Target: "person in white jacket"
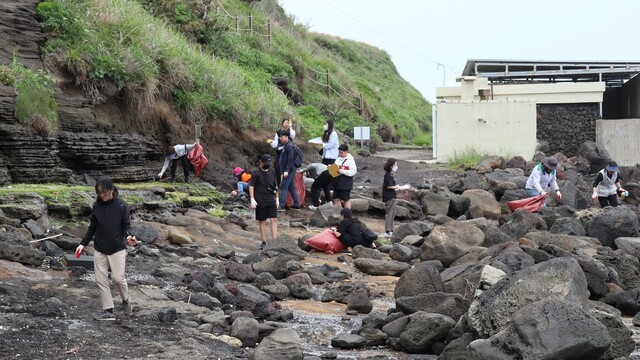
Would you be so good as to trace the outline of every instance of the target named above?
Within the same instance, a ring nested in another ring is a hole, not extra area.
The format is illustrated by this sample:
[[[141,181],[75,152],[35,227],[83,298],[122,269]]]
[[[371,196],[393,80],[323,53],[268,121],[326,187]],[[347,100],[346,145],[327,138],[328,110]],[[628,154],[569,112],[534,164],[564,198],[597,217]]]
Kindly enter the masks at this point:
[[[322,138],[322,145],[323,147],[321,151],[322,163],[326,165],[330,165],[334,163],[338,155],[339,140],[338,135],[334,129],[334,124],[333,120],[328,119],[324,126],[324,132]]]
[[[562,198],[557,181],[556,171],[559,166],[558,159],[554,156],[543,158],[543,162],[534,167],[525,185],[525,189],[530,196],[538,196],[549,188],[551,188],[555,191],[558,201],[562,201]]]
[[[353,187],[353,178],[357,173],[357,169],[355,161],[352,155],[348,153],[348,146],[345,144],[341,144],[338,149],[338,154],[339,156],[334,163],[339,166],[339,175],[333,179],[333,186],[334,190],[333,195],[333,203],[338,204],[343,203],[343,207],[349,209],[351,208],[350,201],[350,194]]]
[[[175,178],[178,160],[180,160],[182,164],[184,172],[184,181],[188,183],[189,171],[191,166],[187,159],[187,155],[189,152],[196,144],[184,144],[168,145],[166,152],[166,157],[162,168],[160,172],[157,176],[158,181],[163,175],[167,169],[171,160],[171,182],[175,181]]]

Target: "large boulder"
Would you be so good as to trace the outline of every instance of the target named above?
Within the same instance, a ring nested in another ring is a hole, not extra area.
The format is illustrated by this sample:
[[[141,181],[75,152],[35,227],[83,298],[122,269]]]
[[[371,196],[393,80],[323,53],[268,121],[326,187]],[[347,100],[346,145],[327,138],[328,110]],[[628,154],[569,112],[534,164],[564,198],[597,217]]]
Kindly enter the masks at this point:
[[[517,209],[513,214],[513,219],[500,227],[500,230],[511,237],[512,239],[516,240],[531,231],[547,231],[547,226],[545,221],[539,216],[522,209]]]
[[[257,262],[251,265],[254,272],[258,274],[265,272],[270,273],[277,279],[282,279],[286,274],[288,270],[287,265],[288,258],[284,255],[280,254],[280,255]]]
[[[590,173],[595,173],[599,171],[605,167],[611,160],[611,158],[607,150],[603,146],[591,141],[586,141],[578,150],[577,155],[585,159],[589,162],[590,166]]]
[[[533,302],[546,299],[557,299],[571,302],[584,309],[588,308],[589,293],[587,289],[587,280],[578,262],[572,258],[555,258],[526,268],[509,277],[502,280],[485,292],[479,298],[479,308],[471,322],[476,324],[476,331],[482,336],[491,336],[504,329],[511,323],[511,318],[518,309]]]
[[[588,235],[598,239],[604,246],[615,247],[614,240],[620,237],[636,237],[640,236],[640,222],[634,211],[626,206],[619,206],[612,208],[606,209],[592,220],[588,230]]]
[[[428,353],[433,352],[432,347],[434,344],[444,342],[449,331],[455,324],[455,320],[443,315],[424,312],[418,312],[409,316],[408,323],[400,335],[399,340],[395,346],[404,351],[411,353]]]
[[[640,237],[619,237],[614,240],[614,243],[618,249],[624,252],[637,258],[640,258]]]
[[[450,199],[442,195],[437,194],[430,191],[420,191],[420,202],[422,207],[422,211],[426,214],[430,215],[434,215],[438,214],[447,215],[449,211]]]
[[[464,191],[462,195],[470,199],[471,206],[475,206],[479,207],[482,211],[484,217],[491,219],[498,219],[501,214],[501,209],[500,205],[493,195],[489,192],[484,190],[478,189],[472,189]]]
[[[531,359],[600,360],[612,343],[606,327],[587,313],[584,309],[570,302],[556,299],[546,299],[529,305],[514,313],[511,325],[487,339],[473,341],[469,346],[469,359],[510,359],[514,358]]]
[[[269,336],[265,337],[254,352],[250,356],[250,360],[271,360],[275,359],[282,360],[302,360],[304,356],[300,337],[296,331],[290,328],[280,328],[272,332]]]
[[[259,332],[259,326],[258,321],[252,318],[246,317],[239,317],[231,324],[231,330],[230,335],[238,339],[242,342],[242,346],[249,347],[255,346],[258,338]]]
[[[270,296],[252,285],[246,284],[240,284],[236,286],[229,289],[229,290],[236,298],[236,305],[237,309],[250,311],[258,318],[265,318],[268,314],[268,308],[270,301]]]
[[[425,260],[440,260],[445,267],[449,265],[461,257],[469,252],[472,247],[481,245],[484,241],[484,233],[475,226],[458,222],[451,222],[444,225],[436,226],[427,237],[421,247],[420,259]]]
[[[327,203],[318,207],[312,215],[309,221],[312,226],[320,227],[337,226],[340,222],[340,212],[343,208],[340,206],[335,206],[331,203]]]
[[[437,269],[426,261],[418,264],[414,267],[404,272],[398,280],[394,290],[394,295],[396,299],[401,297],[418,295],[426,293],[441,292],[444,290],[444,285]]]
[[[35,193],[9,193],[0,196],[0,211],[3,211],[4,215],[10,218],[16,218],[22,221],[30,219],[37,219],[46,213],[47,206],[43,197]]]
[[[310,276],[306,273],[300,273],[289,276],[281,282],[288,287],[291,295],[296,298],[303,299],[310,299],[313,295],[313,287],[312,282]]]
[[[408,314],[423,311],[445,315],[457,321],[469,308],[470,302],[461,295],[441,292],[434,292],[432,293],[427,293],[411,296],[401,297],[396,299],[396,307],[404,313]]]
[[[570,217],[562,217],[555,220],[553,224],[549,230],[550,233],[556,234],[560,234],[580,236],[586,236],[586,231],[581,222],[574,218]]]
[[[602,246],[597,239],[584,236],[578,236],[559,234],[553,234],[546,232],[530,232],[521,238],[521,241],[530,241],[534,243],[539,247],[543,247],[546,245],[552,245],[557,246],[562,249],[569,252],[577,252],[593,256],[597,254],[598,248]]]
[[[423,221],[418,221],[414,222],[411,222],[400,225],[394,232],[390,242],[395,243],[402,241],[406,237],[411,235],[426,236],[433,230],[434,226],[433,222]]]
[[[45,252],[30,245],[31,233],[25,229],[19,229],[7,226],[0,230],[0,259],[4,259],[26,265],[37,266],[41,265],[46,256]]]
[[[354,264],[356,268],[365,273],[371,275],[382,275],[399,276],[406,271],[411,267],[409,264],[392,260],[381,260],[366,258],[359,258],[354,260]]]
[[[297,241],[290,237],[285,235],[282,235],[277,238],[272,240],[268,242],[265,251],[272,251],[280,253],[285,255],[289,255],[294,256],[301,260],[305,258],[308,253],[299,248]]]

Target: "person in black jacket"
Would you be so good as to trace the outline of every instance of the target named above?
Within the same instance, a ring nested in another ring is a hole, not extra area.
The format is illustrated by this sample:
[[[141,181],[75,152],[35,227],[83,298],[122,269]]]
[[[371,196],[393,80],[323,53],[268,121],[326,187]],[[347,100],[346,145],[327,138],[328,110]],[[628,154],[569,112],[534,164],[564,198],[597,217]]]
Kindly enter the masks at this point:
[[[126,243],[134,238],[129,235],[130,225],[130,211],[128,205],[118,197],[118,192],[111,180],[107,177],[102,177],[97,182],[95,186],[97,196],[90,219],[89,227],[76,251],[76,256],[79,256],[92,239],[94,240],[94,265],[96,282],[100,291],[100,297],[103,311],[93,317],[97,320],[115,320],[113,300],[111,294],[108,275],[110,268],[112,279],[117,288],[122,300],[122,311],[128,315],[132,312],[129,300],[128,287],[125,275]]]
[[[294,204],[290,207],[296,210],[300,209],[299,197],[295,185],[294,180],[297,170],[294,160],[296,155],[296,151],[293,143],[290,139],[290,133],[287,131],[280,131],[280,142],[283,146],[282,152],[280,154],[279,162],[282,175],[282,180],[279,186],[280,186],[279,200],[280,204],[279,210],[284,210],[288,194],[290,191]]]
[[[396,184],[395,175],[398,168],[396,159],[390,157],[386,162],[384,166],[385,173],[383,181],[382,192],[382,199],[385,204],[385,235],[389,237],[393,236],[394,224],[394,220],[396,212],[396,192],[401,188]]]
[[[351,209],[345,208],[340,211],[341,221],[337,228],[333,228],[333,233],[343,244],[347,248],[352,248],[358,245],[361,245],[365,247],[372,247],[372,243],[365,240],[361,228],[367,225],[362,224],[359,219],[353,217]]]

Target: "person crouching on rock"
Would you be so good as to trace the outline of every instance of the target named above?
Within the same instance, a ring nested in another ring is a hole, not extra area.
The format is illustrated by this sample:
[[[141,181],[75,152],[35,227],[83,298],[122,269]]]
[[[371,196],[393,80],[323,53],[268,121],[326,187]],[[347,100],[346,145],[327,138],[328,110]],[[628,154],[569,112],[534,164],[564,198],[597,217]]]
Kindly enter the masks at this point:
[[[593,183],[593,189],[592,200],[598,199],[601,207],[610,206],[614,207],[618,206],[617,195],[622,194],[627,192],[621,186],[621,177],[619,173],[619,167],[615,161],[611,161],[607,166],[598,173]]]
[[[232,191],[231,196],[237,196],[243,198],[247,195],[249,188],[249,183],[251,179],[252,175],[250,172],[240,167],[236,167],[233,171],[234,178],[236,179],[237,186],[237,190]]]
[[[270,218],[270,226],[272,239],[277,238],[277,209],[279,204],[275,170],[271,167],[272,159],[270,155],[264,153],[259,160],[259,168],[254,171],[250,180],[249,193],[251,201],[251,208],[255,210],[255,218],[259,221],[259,225],[261,240],[260,250],[265,248],[267,244],[266,225],[266,220]]]
[[[162,168],[160,172],[156,178],[160,180],[167,169],[171,160],[171,182],[174,182],[176,173],[178,160],[180,160],[182,164],[184,173],[184,181],[188,182],[189,173],[191,166],[187,159],[187,155],[189,152],[196,144],[185,144],[169,145],[166,150],[166,155],[164,163]]]
[[[347,248],[352,248],[358,245],[361,245],[365,247],[372,247],[372,243],[367,242],[364,238],[360,226],[364,226],[358,218],[354,218],[351,209],[345,208],[340,211],[341,221],[337,228],[332,228],[334,234],[342,243]]]
[[[79,256],[92,239],[94,240],[94,265],[96,282],[100,291],[100,296],[102,311],[93,317],[97,320],[115,320],[113,299],[111,294],[109,282],[109,269],[111,269],[111,277],[122,299],[122,312],[129,316],[131,312],[131,305],[129,300],[128,287],[125,275],[126,243],[134,238],[129,235],[130,225],[130,211],[127,203],[118,197],[118,192],[111,180],[107,177],[102,177],[97,181],[95,188],[97,197],[93,207],[88,229],[76,251],[76,256]]]
[[[530,196],[537,196],[541,194],[549,188],[555,190],[558,201],[562,201],[562,196],[558,188],[556,171],[559,166],[558,159],[554,156],[543,158],[543,162],[537,165],[533,168],[524,188]]]

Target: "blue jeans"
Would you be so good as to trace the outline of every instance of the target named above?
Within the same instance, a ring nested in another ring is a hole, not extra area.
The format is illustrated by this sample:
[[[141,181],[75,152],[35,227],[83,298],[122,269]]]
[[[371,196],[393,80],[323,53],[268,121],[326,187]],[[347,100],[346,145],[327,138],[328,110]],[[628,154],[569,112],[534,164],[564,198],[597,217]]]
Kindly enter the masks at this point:
[[[238,181],[237,186],[238,191],[238,195],[242,195],[244,192],[248,192],[249,186],[250,185],[246,182]]]
[[[283,177],[280,186],[280,207],[284,209],[289,190],[290,191],[294,202],[294,206],[300,206],[298,194],[293,181],[296,174],[295,170],[294,172],[290,172],[288,177],[286,178]]]
[[[524,189],[526,190],[529,196],[534,197],[540,195],[541,193],[534,189],[528,188]]]

